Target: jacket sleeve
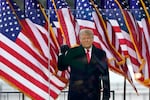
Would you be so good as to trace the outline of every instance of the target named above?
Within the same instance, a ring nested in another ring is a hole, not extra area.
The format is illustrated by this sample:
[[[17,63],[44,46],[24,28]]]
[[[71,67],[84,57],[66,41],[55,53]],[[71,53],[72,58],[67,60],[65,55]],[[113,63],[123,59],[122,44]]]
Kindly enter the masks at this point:
[[[108,66],[106,70],[105,68],[105,74],[104,74],[102,79],[103,83],[103,99],[101,100],[109,100],[110,96],[110,84],[109,73]]]
[[[103,51],[103,56],[102,61],[106,63],[106,67],[104,72],[102,80],[103,82],[103,99],[101,100],[109,100],[110,96],[110,84],[109,71],[107,60],[105,51]]]
[[[58,56],[58,64],[57,62],[58,70],[64,71],[62,70],[67,70],[70,62],[71,60],[71,50],[69,50],[65,53],[62,53],[62,54]]]
[[[62,70],[67,70],[68,66],[69,65],[65,64],[64,59],[65,59],[65,55],[63,54],[61,55],[59,55],[58,58],[58,64],[57,62],[58,70],[64,71]]]

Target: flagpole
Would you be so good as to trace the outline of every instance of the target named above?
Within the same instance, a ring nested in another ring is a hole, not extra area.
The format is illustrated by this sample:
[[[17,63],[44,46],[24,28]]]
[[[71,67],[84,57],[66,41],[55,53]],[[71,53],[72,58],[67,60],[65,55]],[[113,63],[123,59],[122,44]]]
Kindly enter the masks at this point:
[[[49,72],[49,76],[48,81],[49,85],[48,92],[50,96],[50,85],[51,84],[50,81],[51,76]],[[48,43],[49,51],[50,53],[50,35],[49,33],[48,39]],[[50,73],[50,56],[49,54],[48,65],[48,69]],[[48,27],[51,25],[50,24],[49,21],[50,23],[49,19],[48,17],[48,20]],[[48,10],[48,16],[50,15],[50,10]],[[48,28],[48,31],[50,34],[50,29],[51,28]],[[50,98],[49,96],[49,100],[50,100]]]
[[[123,100],[126,100],[126,77],[124,77],[124,93]]]

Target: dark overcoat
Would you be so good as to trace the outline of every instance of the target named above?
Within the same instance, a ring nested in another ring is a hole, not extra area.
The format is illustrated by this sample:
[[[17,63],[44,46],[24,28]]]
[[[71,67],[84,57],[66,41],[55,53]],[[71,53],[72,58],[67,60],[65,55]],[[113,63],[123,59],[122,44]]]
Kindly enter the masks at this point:
[[[105,58],[106,60],[106,55],[105,51],[102,50],[97,48],[93,45],[92,48],[91,59],[89,63],[88,62],[86,56],[86,54],[84,49],[80,44],[80,46],[69,49],[66,54],[60,55],[58,58],[58,69],[61,70],[66,70],[70,65],[71,72],[70,72],[69,91],[68,96],[68,100],[100,100],[100,91],[102,87],[103,86],[103,100],[108,100],[110,96],[110,88],[109,75],[108,68]],[[102,86],[101,85],[101,80],[102,82]]]

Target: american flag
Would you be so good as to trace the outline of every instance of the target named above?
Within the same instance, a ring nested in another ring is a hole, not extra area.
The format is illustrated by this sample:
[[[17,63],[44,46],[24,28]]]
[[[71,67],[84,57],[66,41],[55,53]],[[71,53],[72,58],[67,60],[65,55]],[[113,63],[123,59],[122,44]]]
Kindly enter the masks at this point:
[[[150,1],[149,3],[147,0],[144,1],[144,5],[143,4],[142,6],[142,1],[138,0],[131,0],[130,2],[129,0],[130,7],[130,11],[135,19],[136,20],[136,24],[138,31],[138,33],[134,34],[137,36],[137,40],[139,45],[138,48],[142,57],[144,58],[146,62],[145,63],[145,64],[142,69],[142,76],[140,77],[139,79],[142,84],[143,83],[146,86],[150,86],[149,82],[150,76],[150,65],[149,61],[150,57],[150,46],[149,48],[150,42],[150,29],[149,31],[150,27],[150,24],[148,20],[148,16],[146,15],[145,10],[149,13],[147,14],[150,14],[149,9],[150,5]],[[141,79],[143,76],[144,80],[141,80]],[[144,9],[144,6],[147,8],[148,9]]]
[[[19,20],[17,16],[15,16],[15,12],[14,11],[12,7],[11,9],[10,3],[5,0],[1,0],[0,9],[1,7],[0,14],[1,18],[0,21],[0,49],[1,53],[0,58],[0,76],[11,83],[14,86],[26,94],[28,94],[32,99],[39,100],[53,100],[57,98],[60,92],[66,84],[57,77],[50,72],[50,66],[48,62],[48,59],[44,55],[39,52],[40,49],[34,45],[34,40],[33,42],[32,38],[27,35],[29,31],[31,27],[28,26],[32,25],[33,28],[35,26],[34,25],[31,21],[27,20],[28,22],[26,27],[22,27],[22,25],[25,25],[25,22],[19,22]],[[46,49],[44,50],[49,51],[49,50]]]
[[[66,39],[66,44],[67,44],[71,47],[76,46],[77,44],[77,38],[75,30],[75,21],[73,17],[73,15],[70,8],[69,7],[66,1],[64,0],[54,0],[54,4],[56,4],[53,6],[56,6],[57,12],[57,16],[59,20],[60,26],[62,29],[63,34],[65,39]]]
[[[124,72],[124,76],[126,76],[126,77],[129,81],[135,90],[136,90],[136,89],[133,83],[133,77],[131,77],[131,72],[129,71],[135,72],[135,73],[139,71],[140,65],[142,65],[142,64],[138,57],[137,53],[135,49],[135,46],[133,42],[131,37],[130,36],[131,33],[129,33],[129,28],[133,28],[131,27],[128,28],[128,27],[126,23],[126,19],[128,19],[128,17],[124,18],[124,11],[126,10],[123,10],[122,5],[125,4],[125,0],[121,1],[123,2],[119,2],[116,0],[106,0],[104,5],[104,7],[106,10],[105,16],[107,20],[111,23],[113,31],[112,29],[112,31],[110,30],[109,32],[114,32],[112,33],[115,38],[115,41],[113,43],[118,51],[127,59],[125,65],[121,66],[120,65],[120,69]],[[128,60],[132,61],[131,62],[132,68],[128,64]],[[116,42],[117,41],[119,42]]]
[[[104,15],[104,10],[100,8],[100,6],[95,2],[94,2],[91,0],[91,2],[97,11],[97,15],[96,13],[92,14],[94,19],[94,21],[96,24],[97,29],[100,35],[98,36],[100,37],[102,42],[103,42],[103,45],[100,41],[99,43],[101,43],[102,47],[107,53],[109,61],[109,66],[112,71],[116,73],[116,72],[122,75],[124,75],[122,71],[119,66],[123,64],[124,64],[125,60],[120,54],[118,51],[117,52],[111,42],[114,38],[110,36],[112,36],[113,35],[109,33],[107,29],[112,28],[110,24],[105,20],[105,17],[101,17]],[[116,58],[114,59],[112,61],[112,58]],[[104,45],[106,46],[103,46]],[[112,54],[109,54],[110,53]]]
[[[52,59],[51,57],[50,61],[54,63],[56,63],[56,58],[57,58],[56,56],[58,52],[58,49],[55,43],[51,37],[50,35],[49,37],[49,33],[52,33],[47,31],[50,31],[46,28],[49,27],[44,25],[48,25],[42,12],[40,7],[40,3],[35,0],[25,0],[25,14],[26,20],[30,22],[29,26],[30,30],[31,28],[32,34],[30,34],[30,37],[32,37],[32,40],[36,41],[33,43],[35,43],[34,45],[38,47],[36,48],[40,48],[41,52],[43,52],[44,56],[46,56],[47,59],[49,59],[48,56],[50,55],[54,58]],[[44,53],[45,50],[46,50],[48,51]],[[53,68],[56,69],[56,68],[57,67]],[[30,26],[33,25],[32,27]],[[56,64],[55,65],[56,67]]]
[[[46,40],[50,40],[48,42],[50,42],[49,45],[47,45],[49,47],[49,52],[50,52],[50,58],[49,58],[49,61],[50,61],[50,69],[52,73],[54,73],[55,76],[57,76],[58,79],[60,79],[62,82],[67,83],[68,82],[69,74],[68,71],[64,71],[62,72],[62,71],[59,71],[57,70],[57,55],[58,55],[58,50],[59,49],[58,46],[54,45],[56,41],[53,40],[52,34],[54,35],[55,33],[52,32],[51,30],[50,32],[47,32],[48,30],[45,30],[43,29],[43,27],[41,27],[39,28],[39,24],[36,24],[37,27],[38,27],[39,30],[39,29],[41,34],[42,34],[42,38],[45,40],[45,38],[44,37],[46,37]],[[36,2],[37,1],[27,0],[25,4],[27,4],[26,6],[27,6],[27,10],[31,11],[29,14],[32,14],[31,16],[34,14],[35,16],[34,16],[30,18],[31,20],[34,19],[34,20],[37,20],[35,18],[39,18],[39,19],[44,20],[42,17],[34,17],[39,15],[42,16],[43,13],[41,13],[41,9],[40,10],[39,3]],[[57,97],[61,91],[66,86],[62,85],[61,83],[59,87],[61,87],[60,90],[58,93],[55,90],[55,89],[50,87],[50,94],[52,97],[56,98],[55,95],[52,94],[56,93]],[[37,13],[36,12],[32,12],[32,10],[29,9],[34,9],[37,10]],[[55,84],[55,81],[51,81],[51,84],[53,85],[53,84]],[[49,38],[49,35],[47,36],[47,34],[50,34],[50,38]],[[43,36],[43,34],[46,34],[46,36]],[[41,21],[41,22],[44,22],[44,21]],[[39,39],[41,41],[41,39]],[[55,88],[57,88],[56,86]],[[49,25],[48,28],[49,28]],[[42,33],[45,32],[45,33]],[[53,80],[53,79],[50,79]],[[31,5],[31,4],[33,4]],[[28,8],[30,8],[28,9]],[[58,82],[56,81],[56,82]],[[53,92],[55,92],[53,93]],[[35,8],[36,8],[36,9]],[[30,16],[30,15],[29,15]],[[43,30],[44,30],[44,31]],[[49,39],[48,39],[49,38]],[[57,41],[58,42],[58,41]],[[48,50],[47,51],[48,51]],[[55,85],[54,85],[55,86]]]
[[[112,31],[114,31],[113,36],[114,36],[114,40],[113,38],[112,43],[119,52],[124,55],[128,55],[128,53],[127,49],[125,36],[122,34],[120,26],[120,23],[125,23],[123,22],[125,21],[120,19],[124,16],[121,15],[121,11],[119,9],[117,5],[116,5],[114,0],[105,0],[104,4],[103,4],[105,9],[105,13],[104,18],[105,16],[106,20],[108,20],[112,26]],[[126,30],[128,30],[122,25],[124,25],[126,24],[121,24],[123,29]]]
[[[49,11],[48,15],[50,19],[50,23],[51,23],[53,28],[55,31],[54,30],[54,34],[57,38],[58,43],[59,41],[60,46],[63,45],[64,38],[65,37],[61,38],[61,42],[60,43],[60,38],[58,37],[65,35],[61,32],[63,32],[62,27],[60,23],[60,19],[58,17],[58,13],[57,15],[58,10],[56,8],[56,4],[54,3],[57,3],[53,0],[47,0],[47,4],[49,9],[48,13]],[[57,75],[61,77],[62,79],[63,77],[63,81],[64,79],[66,83],[67,83],[70,76],[69,73],[69,68],[68,70],[62,71],[57,70]],[[64,4],[59,4],[59,6],[63,5]],[[66,44],[69,45],[70,47],[70,44]],[[72,43],[69,41],[68,41],[68,42]],[[57,63],[57,58],[56,61]],[[59,1],[58,3],[60,3]],[[57,54],[58,56],[58,53]]]
[[[28,27],[25,28],[30,30],[27,30],[31,32],[29,33],[28,34],[31,39],[32,36],[32,40],[35,42],[33,43],[38,49],[39,47],[39,52],[41,52],[47,59],[49,54],[49,53],[48,49],[49,51],[48,46],[48,31],[44,28],[45,27],[39,27],[43,25],[44,26],[45,22],[46,23],[44,19],[44,17],[41,12],[39,8],[39,5],[36,0],[25,0],[25,14],[26,20],[25,18],[25,23],[22,24],[29,24]],[[47,38],[44,38],[45,37]]]

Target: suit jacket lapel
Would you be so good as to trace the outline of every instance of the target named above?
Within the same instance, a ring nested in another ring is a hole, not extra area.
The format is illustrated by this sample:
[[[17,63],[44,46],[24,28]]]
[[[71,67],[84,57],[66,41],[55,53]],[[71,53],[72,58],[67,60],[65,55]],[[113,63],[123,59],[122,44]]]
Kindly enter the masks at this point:
[[[95,61],[93,56],[95,52],[95,48],[96,49],[94,45],[92,47],[91,58],[90,62],[95,62]]]

